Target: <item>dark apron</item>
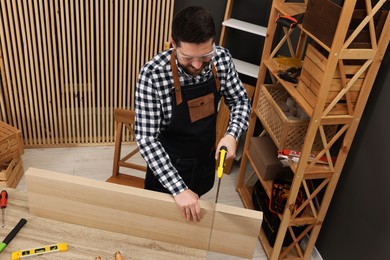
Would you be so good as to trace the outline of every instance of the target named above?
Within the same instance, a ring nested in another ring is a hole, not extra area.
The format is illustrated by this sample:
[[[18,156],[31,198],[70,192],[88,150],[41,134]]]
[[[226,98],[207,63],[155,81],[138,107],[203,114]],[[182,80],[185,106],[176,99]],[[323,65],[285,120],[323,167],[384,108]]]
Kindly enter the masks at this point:
[[[159,134],[159,140],[170,158],[173,165],[189,189],[201,196],[207,192],[213,187],[215,176],[215,149],[217,108],[219,100],[219,82],[214,64],[212,64],[213,76],[205,82],[186,86],[180,86],[176,62],[174,53],[172,53],[171,59],[171,63],[175,89],[174,101],[172,116],[169,126]],[[153,190],[168,193],[170,193],[158,180],[148,166],[145,179],[145,189]]]

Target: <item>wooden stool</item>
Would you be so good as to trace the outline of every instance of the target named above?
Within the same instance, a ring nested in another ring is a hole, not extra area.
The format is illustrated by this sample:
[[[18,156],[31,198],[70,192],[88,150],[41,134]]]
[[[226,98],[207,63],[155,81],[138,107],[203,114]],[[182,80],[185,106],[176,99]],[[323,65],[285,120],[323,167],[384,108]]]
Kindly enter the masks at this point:
[[[112,176],[105,181],[110,182],[140,188],[144,188],[144,178],[133,176],[128,174],[120,173],[120,167],[130,168],[138,171],[142,171],[146,174],[146,166],[144,165],[127,162],[131,157],[138,153],[139,149],[137,147],[129,153],[122,158],[121,157],[122,140],[123,130],[123,125],[130,131],[130,135],[134,137],[134,132],[133,128],[135,117],[135,112],[130,110],[120,109],[114,109],[114,118],[116,126],[115,150],[114,154],[113,169]]]

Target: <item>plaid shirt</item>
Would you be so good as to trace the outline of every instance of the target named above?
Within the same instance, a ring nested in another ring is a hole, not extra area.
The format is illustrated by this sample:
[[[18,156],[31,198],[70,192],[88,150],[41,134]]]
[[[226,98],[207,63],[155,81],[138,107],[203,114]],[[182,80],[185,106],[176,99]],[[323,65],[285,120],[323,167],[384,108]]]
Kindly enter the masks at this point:
[[[141,68],[135,94],[136,101],[135,106],[136,117],[135,120],[135,137],[141,154],[151,169],[165,188],[167,188],[173,195],[177,195],[188,188],[173,165],[168,155],[159,141],[158,136],[169,124],[172,116],[174,87],[170,61],[172,49],[161,52]],[[227,49],[216,46],[216,53],[212,59],[216,67],[217,72],[221,87],[220,94],[225,98],[225,102],[230,109],[230,120],[226,133],[234,136],[237,140],[242,133],[248,126],[248,122],[251,105],[246,92],[238,76],[230,54]],[[211,65],[207,66],[200,75],[194,77],[187,74],[178,64],[179,79],[181,86],[191,85],[203,82],[209,79],[212,75]]]

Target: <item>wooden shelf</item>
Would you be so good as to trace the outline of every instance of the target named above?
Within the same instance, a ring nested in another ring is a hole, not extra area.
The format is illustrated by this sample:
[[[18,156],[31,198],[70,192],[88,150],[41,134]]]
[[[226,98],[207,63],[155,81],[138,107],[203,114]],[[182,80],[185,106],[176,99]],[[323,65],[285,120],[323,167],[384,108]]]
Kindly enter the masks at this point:
[[[282,0],[273,0],[258,78],[255,97],[237,183],[237,189],[248,207],[252,207],[250,190],[245,183],[247,164],[250,163],[267,194],[271,198],[272,182],[263,180],[248,151],[258,118],[279,149],[289,149],[285,138],[297,147],[299,142],[292,142],[298,136],[303,138],[302,146],[299,150],[302,156],[308,156],[318,149],[328,154],[337,153],[337,158],[333,165],[305,162],[301,161],[289,165],[295,175],[287,199],[288,205],[295,205],[302,188],[307,198],[300,208],[305,207],[301,215],[297,216],[287,208],[278,216],[281,220],[275,245],[271,248],[263,231],[259,233],[259,238],[269,259],[308,259],[313,249],[343,168],[370,92],[387,48],[390,38],[386,30],[379,30],[381,35],[377,35],[375,26],[367,26],[375,23],[374,19],[384,2],[378,1],[374,7],[370,1],[365,1],[366,9],[370,10],[356,27],[353,16],[357,0],[345,1],[340,8],[340,15],[333,15],[333,20],[325,20],[318,18],[320,14],[330,18],[334,12],[327,7],[333,4],[331,0],[319,0],[311,2],[307,13],[305,3],[287,3]],[[283,102],[289,94],[310,118],[302,128],[296,127],[299,131],[287,137],[288,127],[296,122],[286,121],[286,116],[277,102]],[[298,39],[291,37],[290,31],[284,30],[285,34],[276,44],[280,27],[274,21],[281,15],[293,16],[306,12],[305,18],[312,16],[310,20],[306,19],[306,29],[299,25],[293,30],[301,30]],[[280,79],[277,75],[279,70],[294,66],[301,66],[296,60],[283,60],[276,58],[282,46],[289,50],[291,57],[303,58],[301,74],[296,84]],[[287,248],[283,248],[283,241],[290,226],[307,226],[300,239],[309,234],[308,241],[305,245],[289,245],[293,250],[286,255]],[[325,27],[331,24],[335,27],[333,36],[317,30],[317,22]],[[367,43],[355,38],[362,32],[364,26],[369,29]],[[383,18],[383,28],[388,28],[390,24],[390,17],[387,12]],[[266,79],[270,73],[273,84],[266,84]],[[319,133],[328,140],[324,142],[318,137]],[[331,43],[324,44],[331,38]],[[309,25],[313,27],[309,33]],[[367,49],[356,48],[362,46]],[[358,41],[352,46],[353,41]],[[344,37],[349,34],[349,38]],[[314,148],[318,142],[318,147]]]
[[[247,186],[243,186],[245,187],[239,187],[237,190],[240,195],[242,201],[245,207],[246,208],[250,209],[254,209],[254,206],[252,200],[252,193],[253,187]]]
[[[309,117],[311,117],[313,113],[313,109],[311,106],[301,94],[296,90],[297,84],[291,83],[287,81],[280,79],[277,75],[280,66],[276,60],[277,59],[273,59],[269,60],[265,60],[263,61],[266,66],[272,75],[277,78],[279,82],[287,91],[302,108]]]
[[[222,25],[232,28],[247,32],[261,36],[266,36],[267,28],[262,26],[257,25],[246,22],[231,18],[223,22]]]
[[[298,84],[296,84],[280,79],[277,75],[280,66],[276,60],[277,59],[272,59],[268,60],[263,61],[266,66],[270,72],[287,91],[302,108],[309,117],[311,118],[313,114],[314,108],[307,100],[297,89]],[[331,115],[336,115],[349,117],[348,112],[347,104],[339,103],[334,106],[332,110]]]
[[[275,8],[281,13],[285,15],[287,14],[288,15],[293,16],[304,13],[306,9],[306,3],[302,3],[284,2],[285,3],[280,2],[276,2],[275,4]]]

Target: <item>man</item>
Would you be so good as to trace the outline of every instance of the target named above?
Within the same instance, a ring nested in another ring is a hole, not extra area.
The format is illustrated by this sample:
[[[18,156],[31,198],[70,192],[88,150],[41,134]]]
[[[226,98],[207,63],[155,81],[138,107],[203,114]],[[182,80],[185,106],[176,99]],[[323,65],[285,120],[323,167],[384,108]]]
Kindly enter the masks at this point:
[[[199,221],[201,212],[198,199],[212,188],[215,180],[215,160],[219,157],[218,153],[220,146],[226,146],[228,150],[227,158],[234,157],[236,152],[236,141],[247,127],[250,110],[250,102],[236,71],[230,55],[226,49],[214,45],[215,31],[215,25],[212,17],[208,11],[200,7],[188,7],[179,12],[173,19],[171,41],[173,48],[159,53],[141,69],[135,94],[136,100],[135,136],[141,154],[146,161],[148,167],[145,179],[145,189],[153,190],[172,194],[185,219]],[[216,136],[216,120],[218,104],[222,95],[230,110],[230,119],[226,134],[215,148]]]

